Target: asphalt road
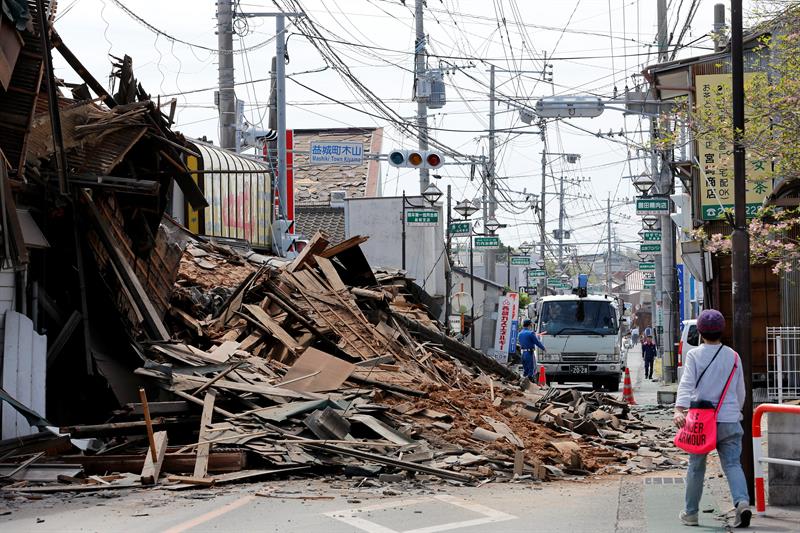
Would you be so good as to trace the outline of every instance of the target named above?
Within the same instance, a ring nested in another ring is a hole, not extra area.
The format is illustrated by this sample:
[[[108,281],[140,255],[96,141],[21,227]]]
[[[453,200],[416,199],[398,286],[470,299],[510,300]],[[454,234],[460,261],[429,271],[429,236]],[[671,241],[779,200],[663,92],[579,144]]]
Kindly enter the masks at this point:
[[[178,493],[165,490],[142,490],[78,497],[48,496],[40,500],[8,502],[11,513],[0,517],[0,530],[11,532],[117,531],[170,533],[224,531],[419,533],[454,531],[462,533],[507,532],[560,532],[675,531],[675,516],[679,507],[680,487],[662,484],[661,479],[667,477],[673,480],[677,474],[658,474],[659,484],[653,484],[640,477],[629,477],[565,482],[488,485],[476,488],[454,487],[444,483],[411,484],[405,483],[353,489],[354,480],[327,482],[302,480],[260,483]],[[274,497],[263,497],[256,494],[272,492]],[[666,507],[671,518],[662,516]]]

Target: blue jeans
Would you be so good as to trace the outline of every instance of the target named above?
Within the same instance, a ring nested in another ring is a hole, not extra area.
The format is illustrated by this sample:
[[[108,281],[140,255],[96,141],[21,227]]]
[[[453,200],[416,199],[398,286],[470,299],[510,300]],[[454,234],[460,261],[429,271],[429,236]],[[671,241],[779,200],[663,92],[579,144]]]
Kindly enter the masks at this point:
[[[536,361],[532,350],[523,350],[521,356],[523,367],[523,376],[526,377],[531,378],[535,377]]]
[[[749,496],[747,484],[740,460],[742,449],[742,442],[743,430],[740,422],[730,423],[717,422],[717,449],[722,467],[728,482],[734,505],[742,501],[749,502]],[[686,481],[685,510],[688,514],[696,514],[699,510],[699,505],[703,490],[707,454],[690,454]]]

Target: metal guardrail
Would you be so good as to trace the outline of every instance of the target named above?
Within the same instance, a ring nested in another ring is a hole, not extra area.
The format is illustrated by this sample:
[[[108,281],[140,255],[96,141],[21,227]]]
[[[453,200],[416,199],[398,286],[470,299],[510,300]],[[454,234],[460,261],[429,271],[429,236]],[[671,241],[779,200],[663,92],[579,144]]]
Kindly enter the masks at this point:
[[[800,399],[800,327],[767,327],[767,393],[769,400],[781,403],[789,399]]]
[[[794,460],[766,457],[762,455],[761,448],[761,417],[768,412],[794,414],[800,415],[800,406],[796,405],[764,404],[760,404],[754,411],[752,423],[753,447],[753,454],[755,470],[755,491],[756,509],[757,513],[761,514],[765,512],[764,474],[762,463],[778,464],[788,466],[795,466],[800,467],[800,460]]]

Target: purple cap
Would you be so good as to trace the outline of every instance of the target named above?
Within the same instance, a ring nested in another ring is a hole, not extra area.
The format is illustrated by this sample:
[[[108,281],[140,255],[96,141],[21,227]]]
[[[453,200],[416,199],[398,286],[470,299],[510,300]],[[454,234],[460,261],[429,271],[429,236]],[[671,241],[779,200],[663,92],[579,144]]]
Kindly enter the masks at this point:
[[[719,311],[712,309],[708,309],[703,311],[702,311],[698,317],[696,325],[699,332],[701,333],[723,333],[725,326],[725,318]]]

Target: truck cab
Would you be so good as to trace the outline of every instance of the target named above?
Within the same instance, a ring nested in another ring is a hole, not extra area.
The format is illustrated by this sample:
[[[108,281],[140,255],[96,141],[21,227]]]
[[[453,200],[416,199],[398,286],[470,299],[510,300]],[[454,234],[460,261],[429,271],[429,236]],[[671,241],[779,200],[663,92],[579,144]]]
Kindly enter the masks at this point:
[[[591,382],[595,390],[603,387],[610,391],[618,391],[624,367],[621,356],[620,305],[613,297],[593,295],[581,296],[574,294],[542,297],[537,308],[537,330],[547,352],[537,352],[537,362],[545,367],[547,381],[566,382]]]

